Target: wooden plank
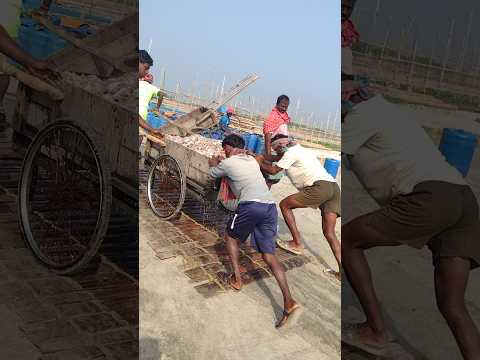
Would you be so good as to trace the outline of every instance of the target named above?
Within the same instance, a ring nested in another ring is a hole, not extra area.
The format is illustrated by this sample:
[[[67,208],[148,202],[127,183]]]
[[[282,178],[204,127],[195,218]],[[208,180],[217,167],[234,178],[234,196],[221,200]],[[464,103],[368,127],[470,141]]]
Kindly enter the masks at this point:
[[[136,50],[138,35],[138,12],[136,12],[110,26],[104,28],[96,34],[82,40],[82,44],[90,49],[100,49],[106,53],[108,49],[109,56],[115,58],[122,58],[132,54],[136,54]],[[73,71],[87,74],[100,75],[98,67],[103,68],[106,77],[113,71],[113,67],[107,63],[93,59],[91,54],[85,52],[84,50],[70,46],[61,50],[49,58],[57,67],[61,71]]]

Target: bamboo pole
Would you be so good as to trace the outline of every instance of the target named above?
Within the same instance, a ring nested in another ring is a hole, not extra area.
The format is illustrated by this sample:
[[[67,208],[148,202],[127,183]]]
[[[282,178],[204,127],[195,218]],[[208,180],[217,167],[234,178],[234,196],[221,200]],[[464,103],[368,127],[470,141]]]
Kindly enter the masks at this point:
[[[224,88],[226,79],[226,76],[224,75],[222,83],[221,91],[221,95],[219,95],[223,97],[224,92]]]

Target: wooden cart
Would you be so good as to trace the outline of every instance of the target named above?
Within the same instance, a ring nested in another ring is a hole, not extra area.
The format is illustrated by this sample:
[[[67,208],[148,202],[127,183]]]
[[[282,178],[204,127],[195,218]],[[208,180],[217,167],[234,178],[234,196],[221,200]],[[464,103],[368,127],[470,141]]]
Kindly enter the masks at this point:
[[[206,202],[212,206],[216,203],[217,191],[218,191],[217,182],[208,174],[209,170],[208,157],[196,151],[174,141],[167,137],[156,151],[148,173],[147,188],[148,199],[150,206],[156,215],[166,220],[174,218],[178,215],[182,208],[187,191],[198,199]]]
[[[166,137],[163,141],[147,134],[143,134],[147,139],[145,155],[147,161],[153,158],[153,163],[150,169],[147,184],[148,199],[150,206],[157,216],[167,220],[176,217],[182,209],[187,190],[201,201],[206,201],[209,206],[213,206],[216,201],[217,182],[209,176],[208,157],[172,140]],[[211,127],[217,122],[215,114],[218,108],[232,99],[257,80],[259,76],[251,74],[241,80],[217,99],[212,100],[204,109],[197,109],[172,122],[162,129],[164,133],[183,136],[200,132]],[[233,210],[229,205],[221,203],[227,212]],[[182,124],[180,128],[178,123]]]
[[[26,241],[36,256],[44,265],[61,274],[69,274],[80,270],[96,255],[108,228],[113,193],[123,199],[135,210],[138,204],[138,113],[122,105],[98,96],[74,85],[67,85],[62,90],[64,94],[63,100],[58,101],[21,83],[18,88],[16,108],[12,125],[16,142],[27,144],[19,183],[18,202],[20,226]],[[138,16],[132,16],[111,29],[107,29],[88,41],[89,46],[105,47],[115,52],[112,45],[116,43],[119,50],[128,44],[135,46],[131,39],[138,36]],[[76,70],[80,68],[86,73],[95,74],[99,68],[115,77],[115,69],[98,59],[71,46],[52,58],[62,70]]]

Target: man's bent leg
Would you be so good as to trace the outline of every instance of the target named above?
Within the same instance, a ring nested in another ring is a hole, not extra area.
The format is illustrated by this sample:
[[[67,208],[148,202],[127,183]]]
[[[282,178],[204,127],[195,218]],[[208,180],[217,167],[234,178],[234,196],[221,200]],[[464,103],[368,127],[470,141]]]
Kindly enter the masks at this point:
[[[336,213],[328,212],[322,210],[322,230],[325,237],[330,246],[338,264],[340,270],[341,267],[341,245],[336,235],[335,230],[337,215]]]
[[[438,308],[447,322],[465,359],[468,360],[478,359],[480,355],[480,333],[469,313],[465,303],[465,292],[468,282],[470,267],[470,260],[465,258],[455,257],[440,257],[435,268],[435,288]]]
[[[263,259],[267,264],[273,273],[276,280],[282,292],[283,297],[284,301],[284,308],[287,312],[297,303],[293,299],[290,292],[286,277],[285,272],[282,266],[274,254],[267,253],[263,253],[262,256]]]
[[[342,256],[343,260],[342,264],[348,279],[361,304],[366,316],[367,320],[360,329],[359,335],[365,342],[381,346],[386,345],[388,341],[386,327],[381,312],[381,308],[375,292],[370,268],[364,253],[365,249],[378,246],[396,246],[401,245],[401,243],[390,241],[372,228],[367,225],[368,214],[355,219],[342,228]]]
[[[300,239],[300,234],[297,227],[295,217],[293,213],[293,209],[302,208],[307,207],[303,205],[296,199],[295,199],[294,195],[290,195],[282,200],[279,205],[284,219],[292,235],[293,246],[297,249],[302,250],[303,246]]]

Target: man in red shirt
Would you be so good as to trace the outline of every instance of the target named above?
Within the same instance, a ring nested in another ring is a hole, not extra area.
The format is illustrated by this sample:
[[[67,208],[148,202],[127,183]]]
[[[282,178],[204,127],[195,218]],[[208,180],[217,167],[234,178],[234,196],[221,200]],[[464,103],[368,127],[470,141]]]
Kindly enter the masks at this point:
[[[350,19],[353,9],[354,2],[351,0],[342,0],[341,11],[341,33],[342,39],[341,48],[342,62],[341,67],[342,75],[353,75],[353,61],[352,50],[351,48],[353,44],[359,41],[360,36],[353,23]]]
[[[275,136],[279,134],[287,136],[289,135],[287,125],[290,121],[290,118],[287,112],[289,104],[289,97],[286,95],[282,95],[277,98],[276,106],[272,110],[268,117],[264,120],[263,130],[265,142],[264,160],[273,163],[281,158],[277,155],[272,155],[271,148],[271,139]],[[273,176],[266,174],[266,181],[269,188],[274,184],[279,182],[282,175],[278,176],[274,175]]]

